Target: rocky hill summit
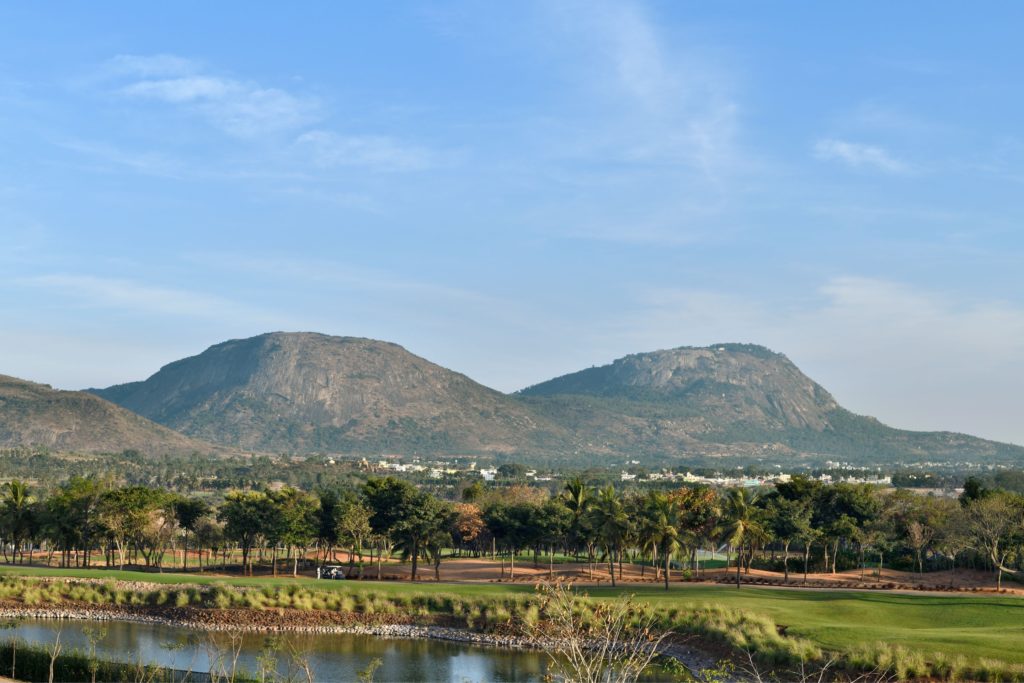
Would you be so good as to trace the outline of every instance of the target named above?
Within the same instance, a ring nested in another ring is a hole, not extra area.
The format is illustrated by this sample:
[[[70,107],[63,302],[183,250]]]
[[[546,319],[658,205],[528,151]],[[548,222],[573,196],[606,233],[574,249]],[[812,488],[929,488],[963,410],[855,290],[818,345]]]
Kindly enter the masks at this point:
[[[182,433],[227,445],[282,452],[352,451],[451,452],[495,452],[556,447],[570,435],[514,399],[414,355],[396,344],[368,339],[317,334],[276,332],[217,344],[198,355],[166,365],[147,380],[93,391],[99,395]]]
[[[736,421],[767,428],[824,430],[828,425],[828,415],[840,407],[830,394],[800,371],[787,357],[760,346],[745,344],[720,344],[707,347],[685,347],[626,356],[604,366],[587,369],[547,381],[520,391],[521,396],[546,397],[564,395],[582,395],[655,404],[674,404],[707,421],[720,422]]]

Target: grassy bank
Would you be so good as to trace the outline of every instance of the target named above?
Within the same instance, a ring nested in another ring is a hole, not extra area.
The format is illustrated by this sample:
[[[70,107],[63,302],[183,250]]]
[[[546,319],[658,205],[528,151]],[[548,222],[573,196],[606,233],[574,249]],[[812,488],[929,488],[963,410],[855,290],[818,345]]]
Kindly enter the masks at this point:
[[[9,639],[0,641],[0,675],[11,675],[22,681],[45,681],[52,680],[56,683],[79,683],[83,681],[94,681],[98,683],[123,683],[129,681],[137,681],[141,683],[182,683],[183,679],[190,681],[209,680],[209,676],[201,674],[196,675],[167,668],[143,663],[128,663],[109,661],[78,650],[66,650],[55,654],[44,647]],[[257,678],[242,672],[235,676],[235,683],[256,683]]]
[[[951,678],[1004,679],[1024,678],[1024,600],[1004,597],[948,596],[841,591],[821,591],[736,588],[715,585],[681,584],[666,592],[651,586],[590,590],[595,600],[630,592],[664,615],[665,623],[680,632],[696,634],[737,648],[757,650],[765,660],[782,666],[801,657],[816,658],[822,650],[834,652],[852,666],[892,666],[904,676],[935,674]],[[191,575],[94,570],[82,571],[4,568],[0,574],[13,582],[15,576],[69,576],[169,584],[186,583],[197,586],[191,590],[117,591],[113,584],[101,584],[72,597],[62,588],[35,586],[24,598],[42,602],[69,599],[125,604],[274,609],[282,607],[409,615],[413,618],[444,616],[479,630],[497,629],[517,619],[537,619],[530,585],[317,581],[311,579],[198,577]],[[12,585],[6,595],[16,600],[18,588]]]

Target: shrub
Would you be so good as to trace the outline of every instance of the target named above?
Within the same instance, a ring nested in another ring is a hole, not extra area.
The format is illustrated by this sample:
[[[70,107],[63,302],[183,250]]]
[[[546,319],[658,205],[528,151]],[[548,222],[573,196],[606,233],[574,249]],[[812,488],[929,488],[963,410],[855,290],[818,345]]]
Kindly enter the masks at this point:
[[[236,600],[236,596],[231,589],[220,586],[216,586],[211,590],[209,597],[209,601],[215,607],[223,609],[231,607]]]
[[[61,683],[66,682],[95,680],[99,683],[110,683],[135,680],[144,680],[153,683],[169,683],[179,679],[172,670],[156,666],[124,663],[94,659],[79,651],[62,652],[54,661],[53,680]],[[18,677],[23,680],[42,681],[49,680],[51,654],[45,647],[12,640],[0,642],[0,660],[9,663],[12,657],[12,650],[16,647],[17,671]],[[247,676],[243,675],[234,679],[240,682],[254,680]]]
[[[243,595],[242,602],[244,606],[252,609],[261,610],[265,608],[267,599],[264,593],[260,592],[248,592]]]

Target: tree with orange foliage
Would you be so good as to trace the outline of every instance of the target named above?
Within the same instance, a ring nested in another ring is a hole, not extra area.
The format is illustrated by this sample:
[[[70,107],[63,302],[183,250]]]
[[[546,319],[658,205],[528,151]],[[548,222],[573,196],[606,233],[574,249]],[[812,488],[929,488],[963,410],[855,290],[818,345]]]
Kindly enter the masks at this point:
[[[481,510],[477,505],[470,503],[455,504],[455,517],[453,525],[453,533],[454,539],[460,550],[471,548],[485,530],[485,525]]]

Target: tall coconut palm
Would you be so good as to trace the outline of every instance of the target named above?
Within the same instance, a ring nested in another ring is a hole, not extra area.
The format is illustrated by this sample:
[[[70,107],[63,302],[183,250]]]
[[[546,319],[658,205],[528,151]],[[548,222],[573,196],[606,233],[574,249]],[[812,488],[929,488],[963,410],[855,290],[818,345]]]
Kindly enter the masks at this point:
[[[740,488],[728,491],[725,501],[724,510],[724,522],[722,532],[722,539],[732,547],[736,554],[736,587],[741,588],[742,551],[743,544],[750,539],[761,536],[763,532],[758,519],[758,511],[755,506],[756,495],[747,489]]]
[[[661,554],[664,565],[663,574],[665,589],[668,591],[671,573],[671,559],[681,546],[681,542],[684,533],[682,513],[679,505],[675,499],[662,493],[656,493],[653,497],[650,509],[651,520],[650,525],[653,540],[656,548]]]
[[[652,566],[657,567],[657,558],[660,526],[659,521],[658,499],[661,494],[652,491],[642,499],[638,512],[636,526],[636,540],[640,550],[642,558],[650,557]],[[646,562],[641,563],[641,577],[645,576]],[[659,578],[660,571],[656,569],[655,581]]]
[[[10,537],[13,547],[12,561],[17,562],[20,549],[26,538],[31,532],[33,524],[33,513],[32,504],[36,501],[30,494],[28,485],[24,482],[19,480],[12,480],[3,485],[2,521],[6,532]],[[21,554],[22,563],[24,560],[24,553],[22,549]]]
[[[565,484],[562,497],[565,504],[572,514],[569,532],[577,551],[585,535],[584,531],[584,517],[593,499],[590,490],[580,476],[575,476]]]
[[[615,587],[615,563],[616,553],[621,551],[621,546],[629,527],[629,521],[622,502],[616,493],[613,486],[609,485],[598,493],[598,497],[590,508],[588,518],[597,540],[603,547],[607,554],[611,578],[612,586]]]

